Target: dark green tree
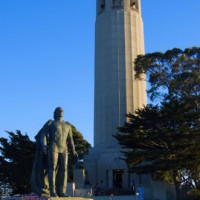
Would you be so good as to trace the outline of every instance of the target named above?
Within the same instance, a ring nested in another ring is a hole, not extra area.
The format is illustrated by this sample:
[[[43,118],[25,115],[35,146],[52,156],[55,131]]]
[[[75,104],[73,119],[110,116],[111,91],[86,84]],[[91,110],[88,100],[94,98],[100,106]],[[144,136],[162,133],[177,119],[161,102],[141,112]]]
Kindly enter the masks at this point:
[[[87,155],[89,150],[91,147],[91,145],[85,140],[80,132],[71,124],[70,124],[72,128],[73,136],[74,143],[76,151],[78,154],[78,161],[76,160],[74,160],[73,156],[70,150],[71,147],[69,147],[69,167],[68,165],[69,173],[68,179],[69,181],[73,180],[73,170],[75,166],[76,165],[80,165],[78,166],[79,168],[83,167],[83,159],[84,155]]]
[[[174,98],[180,101],[185,101],[198,110],[200,106],[200,59],[200,48],[196,47],[188,48],[183,51],[183,50],[175,48],[164,53],[159,52],[138,56],[135,62],[135,69],[136,73],[135,77],[138,79],[143,79],[145,73],[146,74],[147,80],[150,84],[150,89],[148,90],[148,94],[151,99],[155,101],[162,102],[168,101]]]
[[[199,120],[200,112],[200,48],[195,47],[183,51],[179,49],[170,50],[164,53],[157,52],[138,57],[135,62],[136,79],[144,79],[146,73],[147,80],[150,84],[150,88],[147,92],[154,103],[136,111],[136,114],[128,114],[128,121],[124,126],[119,128],[119,132],[116,137],[121,145],[126,149],[124,152],[129,168],[136,173],[149,173],[163,176],[170,173],[174,182],[177,194],[177,199],[181,199],[180,190],[183,183],[188,183],[193,187],[200,188],[199,184],[200,148],[200,122]]]
[[[31,191],[30,188],[30,177],[33,163],[34,159],[35,149],[35,144],[29,138],[27,134],[23,135],[20,131],[16,131],[16,133],[11,132],[7,132],[9,136],[9,139],[4,138],[0,138],[0,145],[1,143],[0,150],[1,154],[0,159],[0,180],[4,185],[9,184],[9,185],[12,189],[14,194],[19,193],[28,193]]]
[[[81,160],[83,159],[84,155],[88,154],[89,149],[91,148],[91,144],[90,144],[84,139],[82,134],[71,124],[70,124],[72,128],[73,136],[73,138],[76,150],[78,154],[78,159]]]

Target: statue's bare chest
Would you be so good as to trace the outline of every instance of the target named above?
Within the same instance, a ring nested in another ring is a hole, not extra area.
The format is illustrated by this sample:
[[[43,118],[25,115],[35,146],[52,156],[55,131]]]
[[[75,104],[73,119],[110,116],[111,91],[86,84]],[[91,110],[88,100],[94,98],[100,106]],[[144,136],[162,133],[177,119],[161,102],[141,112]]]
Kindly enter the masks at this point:
[[[63,122],[55,122],[55,121],[51,124],[50,131],[50,136],[49,134],[50,140],[51,140],[59,142],[59,143],[66,142],[68,135],[68,126]]]

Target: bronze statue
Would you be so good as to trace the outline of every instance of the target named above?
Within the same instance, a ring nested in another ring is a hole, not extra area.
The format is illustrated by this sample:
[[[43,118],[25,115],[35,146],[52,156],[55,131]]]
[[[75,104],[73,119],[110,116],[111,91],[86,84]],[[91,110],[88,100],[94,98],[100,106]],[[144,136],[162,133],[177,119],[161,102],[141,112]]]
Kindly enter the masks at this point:
[[[67,170],[68,162],[68,145],[71,145],[72,152],[75,157],[77,157],[77,154],[75,150],[72,134],[72,130],[69,124],[64,122],[62,118],[63,116],[63,108],[59,107],[54,110],[54,120],[49,120],[43,127],[36,136],[37,146],[36,156],[32,172],[31,183],[33,191],[41,196],[60,197],[67,197],[66,191],[67,187],[67,183],[68,169]]]

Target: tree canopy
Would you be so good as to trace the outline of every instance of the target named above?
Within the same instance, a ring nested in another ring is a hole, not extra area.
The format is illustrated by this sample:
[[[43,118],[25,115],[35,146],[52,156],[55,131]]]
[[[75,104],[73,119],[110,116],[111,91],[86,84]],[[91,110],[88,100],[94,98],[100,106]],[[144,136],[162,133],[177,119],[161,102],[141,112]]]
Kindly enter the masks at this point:
[[[135,62],[136,79],[143,79],[145,74],[150,86],[148,93],[152,103],[138,110],[134,113],[127,115],[128,119],[126,124],[122,127],[119,127],[119,133],[115,136],[121,145],[125,148],[124,153],[130,170],[137,173],[142,173],[159,174],[163,176],[167,173],[171,175],[175,184],[177,195],[177,199],[181,199],[180,189],[183,184],[189,184],[191,188],[200,188],[199,182],[200,162],[200,122],[199,118],[200,114],[200,48],[194,47],[186,50],[174,49],[162,53],[159,52],[138,56]]]
[[[20,131],[16,131],[16,133],[11,132],[7,132],[9,136],[9,139],[4,138],[0,138],[0,145],[1,143],[0,150],[1,154],[0,159],[0,181],[5,184],[9,184],[13,191],[13,193],[28,193],[31,191],[30,188],[30,178],[34,159],[35,149],[35,144],[29,138],[27,134],[23,135]]]
[[[73,136],[73,138],[76,150],[78,154],[78,158],[79,160],[83,159],[84,155],[88,154],[89,149],[91,148],[91,144],[86,141],[83,137],[83,136],[76,128],[76,127],[71,124],[70,124],[72,128]]]
[[[164,53],[158,52],[138,56],[135,61],[135,69],[136,73],[135,75],[136,79],[141,79],[143,74],[146,74],[147,80],[150,84],[150,88],[148,92],[149,97],[153,100],[165,101],[174,98],[192,103],[199,107],[200,95],[200,48],[196,47],[191,48],[187,48],[183,50],[175,48]]]
[[[70,124],[72,128],[73,136],[74,143],[76,151],[78,154],[78,160],[81,162],[83,159],[84,155],[88,154],[88,152],[91,147],[91,145],[84,139],[82,135],[76,128],[76,127],[71,124]],[[73,180],[73,169],[76,161],[74,159],[73,161],[73,156],[70,150],[69,148],[69,150],[68,171],[69,175],[68,178],[69,180]],[[81,167],[80,165],[79,167]]]

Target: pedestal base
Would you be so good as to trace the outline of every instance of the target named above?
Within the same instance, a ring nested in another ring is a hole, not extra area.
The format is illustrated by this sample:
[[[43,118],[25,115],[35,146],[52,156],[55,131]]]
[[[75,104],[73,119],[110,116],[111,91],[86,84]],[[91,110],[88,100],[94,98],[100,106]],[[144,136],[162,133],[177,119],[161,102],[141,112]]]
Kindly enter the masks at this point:
[[[50,200],[95,200],[90,198],[76,197],[51,197],[47,199]]]

